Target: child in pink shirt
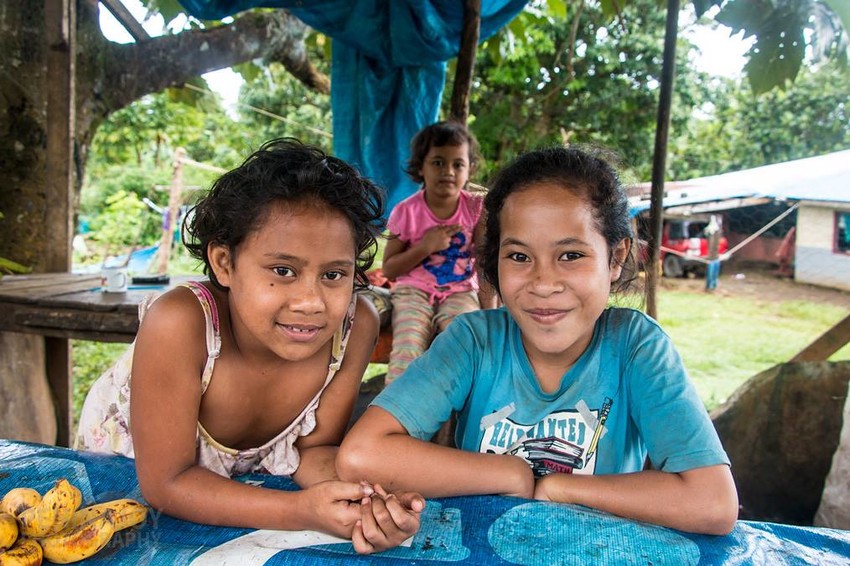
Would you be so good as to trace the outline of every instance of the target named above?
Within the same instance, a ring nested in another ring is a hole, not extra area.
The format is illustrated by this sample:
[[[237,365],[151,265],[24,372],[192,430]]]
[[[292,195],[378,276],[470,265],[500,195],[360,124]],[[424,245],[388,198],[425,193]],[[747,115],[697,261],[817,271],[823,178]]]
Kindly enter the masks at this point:
[[[467,191],[468,179],[478,163],[478,144],[473,135],[461,124],[453,122],[439,122],[423,128],[411,142],[411,155],[406,171],[414,181],[422,183],[422,189],[396,205],[390,214],[387,226],[391,234],[384,252],[382,270],[387,277],[397,281],[392,295],[393,311],[393,345],[386,379],[388,383],[402,374],[408,365],[428,347],[436,333],[442,331],[457,314],[479,309],[482,303],[489,307],[491,294],[484,290],[481,297],[473,259],[484,195]]]

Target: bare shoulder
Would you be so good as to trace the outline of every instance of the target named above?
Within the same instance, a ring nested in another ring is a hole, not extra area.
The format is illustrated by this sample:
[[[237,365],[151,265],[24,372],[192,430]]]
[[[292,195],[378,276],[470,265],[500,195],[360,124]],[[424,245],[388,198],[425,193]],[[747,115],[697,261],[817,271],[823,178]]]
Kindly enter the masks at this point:
[[[132,370],[133,403],[137,408],[144,406],[157,414],[164,406],[164,394],[170,398],[169,403],[180,403],[182,407],[192,407],[191,417],[197,419],[197,403],[201,393],[201,377],[208,358],[205,315],[202,307],[192,291],[184,287],[177,287],[166,292],[152,303],[140,326],[136,339]]]
[[[188,288],[180,286],[169,290],[157,298],[150,306],[143,321],[142,325],[158,327],[162,325],[183,327],[191,326],[197,323],[204,324],[204,316],[202,307],[193,292]]]
[[[150,306],[140,326],[137,338],[137,348],[155,347],[159,351],[164,353],[179,352],[193,359],[195,351],[201,360],[206,355],[206,323],[203,309],[193,292],[185,287],[177,287],[166,292],[155,300]]]
[[[352,330],[352,340],[360,336],[373,343],[377,336],[379,329],[379,314],[373,302],[359,293],[356,298],[356,303],[354,319]]]

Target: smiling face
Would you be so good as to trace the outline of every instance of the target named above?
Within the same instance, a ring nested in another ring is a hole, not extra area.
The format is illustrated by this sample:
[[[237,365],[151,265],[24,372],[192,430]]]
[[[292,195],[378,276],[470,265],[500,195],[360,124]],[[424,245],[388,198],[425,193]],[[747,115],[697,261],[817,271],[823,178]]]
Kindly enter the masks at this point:
[[[520,328],[524,347],[536,373],[542,367],[556,368],[563,374],[585,350],[591,340],[595,323],[606,306],[612,282],[620,276],[620,267],[612,260],[607,243],[594,222],[591,208],[584,198],[559,184],[547,181],[533,184],[508,196],[500,213],[501,235],[499,246],[498,272],[501,298]],[[622,262],[628,252],[629,242],[625,239],[614,249],[614,257]]]
[[[470,175],[469,144],[465,142],[459,145],[432,146],[426,155],[419,173],[424,180],[426,199],[432,198],[442,200],[457,199],[461,189],[465,187]]]
[[[262,225],[247,236],[234,255],[224,246],[210,245],[210,257],[219,282],[228,288],[229,308],[234,337],[240,349],[256,353],[260,357],[272,355],[290,361],[306,360],[317,353],[330,340],[341,324],[352,297],[355,271],[355,246],[350,222],[341,214],[313,201],[294,205],[280,202],[273,205]]]

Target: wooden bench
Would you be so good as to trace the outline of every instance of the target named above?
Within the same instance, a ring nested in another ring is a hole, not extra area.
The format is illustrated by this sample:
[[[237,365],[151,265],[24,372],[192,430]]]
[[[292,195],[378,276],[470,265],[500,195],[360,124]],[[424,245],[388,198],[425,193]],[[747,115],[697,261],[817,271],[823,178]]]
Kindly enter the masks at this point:
[[[377,342],[370,359],[370,363],[380,363],[385,364],[389,363],[390,354],[392,349],[392,324],[388,324],[380,330]]]

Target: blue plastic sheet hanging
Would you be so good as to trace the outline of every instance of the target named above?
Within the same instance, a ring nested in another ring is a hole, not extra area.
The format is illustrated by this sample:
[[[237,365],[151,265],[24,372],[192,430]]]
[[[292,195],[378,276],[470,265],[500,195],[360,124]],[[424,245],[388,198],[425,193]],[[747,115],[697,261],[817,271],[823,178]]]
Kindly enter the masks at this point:
[[[333,39],[331,77],[334,144],[335,155],[351,163],[388,191],[387,213],[397,203],[413,193],[418,188],[403,172],[409,153],[409,142],[419,129],[437,120],[445,80],[446,62],[457,55],[460,47],[463,23],[463,2],[459,0],[320,0],[309,2],[294,0],[178,0],[189,13],[201,19],[220,19],[254,7],[285,7],[308,25]],[[528,0],[482,0],[480,36],[481,42],[491,36],[521,11]]]

